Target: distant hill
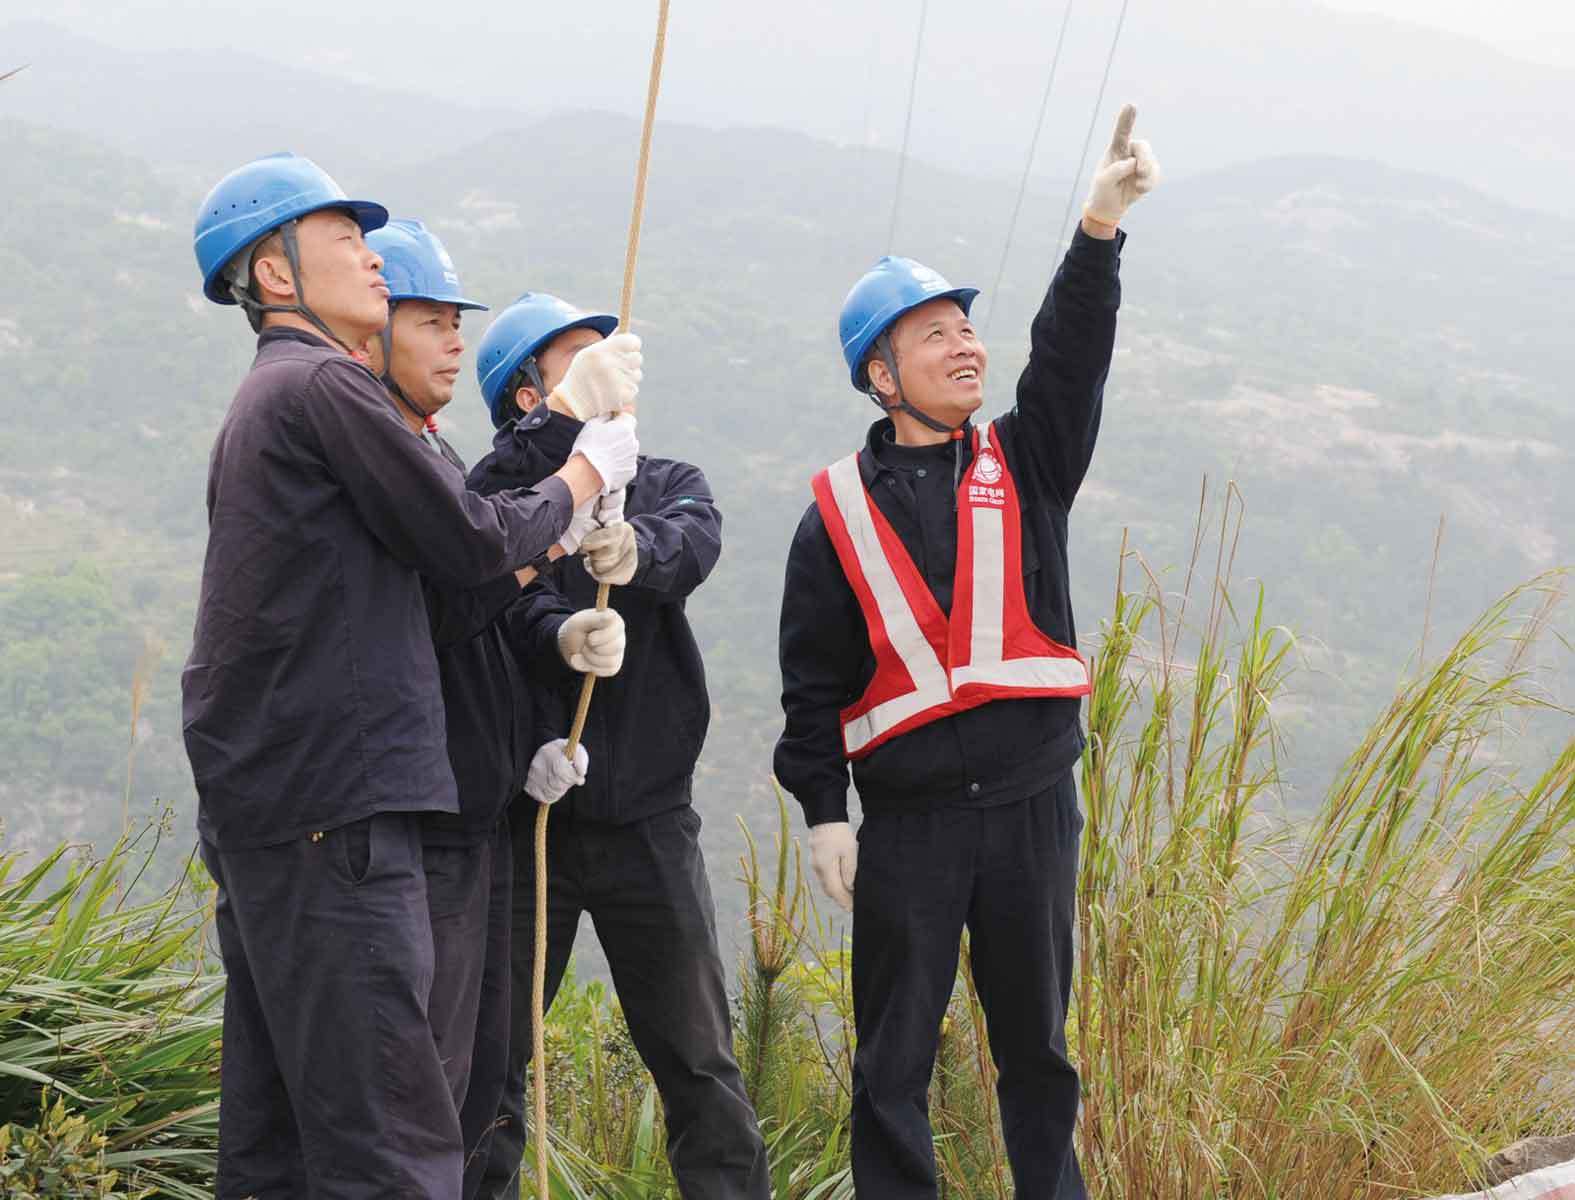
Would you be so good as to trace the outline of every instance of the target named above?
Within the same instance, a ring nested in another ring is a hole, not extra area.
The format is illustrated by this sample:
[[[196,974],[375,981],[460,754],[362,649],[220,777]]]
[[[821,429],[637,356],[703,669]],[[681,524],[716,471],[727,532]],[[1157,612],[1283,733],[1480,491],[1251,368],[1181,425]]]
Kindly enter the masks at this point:
[[[1435,646],[1492,596],[1544,566],[1575,561],[1575,427],[1568,323],[1575,222],[1512,208],[1456,182],[1341,157],[1274,157],[1174,180],[1132,214],[1123,272],[1125,303],[1099,451],[1073,517],[1074,595],[1086,638],[1107,610],[1123,528],[1156,568],[1185,562],[1201,477],[1238,480],[1249,510],[1237,576],[1265,580],[1270,615],[1302,634],[1310,666],[1282,716],[1296,766],[1289,803],[1320,787],[1419,643],[1435,523],[1448,516],[1432,618]],[[9,420],[0,452],[0,621],[26,622],[27,654],[0,654],[0,695],[20,695],[46,663],[117,663],[128,670],[144,627],[169,643],[144,710],[135,811],[156,791],[177,802],[186,831],[191,801],[179,745],[178,668],[186,650],[203,535],[203,478],[210,439],[251,352],[242,317],[201,302],[188,242],[194,187],[140,158],[40,125],[0,119],[0,156],[13,180],[0,248],[0,403]],[[859,200],[860,151],[777,130],[719,131],[665,123],[659,128],[635,309],[648,354],[641,434],[651,449],[702,464],[726,512],[724,562],[690,607],[707,656],[716,713],[698,790],[714,872],[731,875],[739,811],[761,832],[770,816],[769,750],[778,728],[775,623],[786,545],[815,469],[856,442],[874,412],[843,377],[833,326],[844,290],[884,244],[886,209]],[[492,135],[520,149],[478,172],[479,149],[464,146],[411,167],[362,171],[357,188],[433,225],[448,242],[470,292],[499,306],[527,287],[559,291],[586,305],[616,305],[637,129],[628,118],[582,113]],[[39,768],[0,782],[0,809],[42,838],[54,824],[100,839],[117,826],[125,739],[121,714],[88,730],[62,667],[58,694],[31,686],[26,719],[8,728]],[[899,246],[959,281],[991,283],[1013,188],[917,163],[910,173]],[[993,353],[988,391],[998,412],[1023,361],[1025,326],[1053,267],[1064,192],[1031,193],[1000,295],[980,301]],[[490,432],[468,372],[445,426],[469,458],[484,452]],[[103,581],[74,577],[65,593],[32,577],[78,559],[97,564]],[[78,767],[68,793],[53,788],[48,764],[66,756]],[[129,707],[129,694],[99,680],[96,708]],[[0,642],[21,645],[20,625],[0,628]]]
[[[196,23],[182,10],[140,12],[133,31],[109,17],[76,24],[124,44],[201,47],[177,51],[113,50],[58,28],[73,12],[47,0],[15,0],[7,11],[48,15],[53,25],[21,21],[0,28],[0,52],[32,67],[5,99],[8,114],[85,132],[169,166],[210,174],[239,157],[310,143],[352,186],[364,166],[422,160],[552,111],[639,112],[650,49],[649,11],[638,6],[576,14],[534,4],[451,13],[400,3],[320,5],[284,0],[271,10],[303,34],[275,38],[246,6],[207,5]],[[1188,3],[1131,5],[1113,63],[1106,108],[1133,98],[1170,171],[1182,175],[1273,155],[1326,154],[1375,160],[1460,180],[1520,205],[1575,215],[1575,72],[1516,60],[1468,38],[1373,16],[1334,11],[1309,0],[1192,0]],[[849,5],[840,0],[802,0],[790,10],[718,0],[689,0],[674,13],[660,110],[665,118],[694,125],[792,128],[830,142],[894,148],[901,143],[918,5]],[[930,5],[911,133],[914,155],[968,175],[1016,179],[1027,150],[1062,16],[1062,4],[993,0],[985,5]],[[1065,180],[1075,167],[1121,5],[1108,1],[1073,5],[1036,168],[1046,180]],[[896,169],[891,155],[871,153],[847,183],[850,203],[867,189],[877,208],[888,208]],[[477,162],[496,168],[507,141],[491,141]],[[333,62],[333,75],[302,64]]]

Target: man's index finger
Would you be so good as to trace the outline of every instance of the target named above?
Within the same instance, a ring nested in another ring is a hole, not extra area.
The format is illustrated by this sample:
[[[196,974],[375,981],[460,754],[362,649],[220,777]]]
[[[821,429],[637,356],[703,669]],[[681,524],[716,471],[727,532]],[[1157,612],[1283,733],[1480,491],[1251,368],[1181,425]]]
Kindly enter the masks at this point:
[[[1135,123],[1137,111],[1133,104],[1125,104],[1119,112],[1110,148],[1113,160],[1122,160],[1131,157],[1130,140]]]

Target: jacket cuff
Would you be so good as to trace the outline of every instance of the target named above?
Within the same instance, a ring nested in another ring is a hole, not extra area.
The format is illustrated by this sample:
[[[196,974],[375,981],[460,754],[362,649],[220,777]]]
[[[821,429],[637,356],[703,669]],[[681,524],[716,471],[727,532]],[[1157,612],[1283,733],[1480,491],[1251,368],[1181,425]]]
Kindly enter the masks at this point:
[[[567,483],[555,473],[535,484],[533,490],[538,494],[546,497],[553,514],[556,531],[553,538],[554,542],[566,532],[572,519],[574,511],[573,494]]]
[[[1080,220],[1074,227],[1074,233],[1068,248],[1067,257],[1088,264],[1118,264],[1122,248],[1127,237],[1126,230],[1118,228],[1113,239],[1093,238],[1083,230]]]
[[[813,795],[795,796],[804,811],[807,825],[811,827],[829,823],[845,822],[849,820],[845,789],[839,792],[835,791]]]
[[[559,644],[558,635],[562,626],[571,614],[561,613],[542,618],[535,635],[538,639],[536,661],[531,668],[540,672],[542,676],[562,682],[578,679],[579,675],[564,661]]]

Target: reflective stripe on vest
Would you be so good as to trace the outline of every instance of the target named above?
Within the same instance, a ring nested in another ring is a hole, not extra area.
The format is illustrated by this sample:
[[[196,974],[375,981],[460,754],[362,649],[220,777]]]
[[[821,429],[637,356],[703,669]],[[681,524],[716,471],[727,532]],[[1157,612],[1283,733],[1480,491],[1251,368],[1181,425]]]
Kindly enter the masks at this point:
[[[1077,652],[1050,639],[1034,625],[1028,612],[1021,565],[1021,522],[1016,487],[1004,461],[992,448],[994,425],[984,439],[974,430],[974,459],[959,488],[957,556],[951,617],[947,619],[907,551],[863,484],[855,453],[816,475],[813,486],[822,520],[865,618],[877,669],[861,698],[841,712],[845,752],[849,758],[861,758],[889,739],[930,722],[994,700],[1087,695],[1089,688],[1088,668]]]

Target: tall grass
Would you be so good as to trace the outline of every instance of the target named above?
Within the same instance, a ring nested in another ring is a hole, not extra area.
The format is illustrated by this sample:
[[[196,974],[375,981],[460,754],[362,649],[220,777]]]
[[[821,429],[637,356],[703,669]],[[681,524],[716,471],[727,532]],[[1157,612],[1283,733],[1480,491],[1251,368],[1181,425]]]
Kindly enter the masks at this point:
[[[1298,661],[1295,639],[1269,621],[1264,593],[1231,584],[1241,507],[1232,492],[1219,526],[1198,536],[1178,593],[1125,550],[1109,615],[1097,640],[1080,789],[1086,817],[1078,890],[1079,958],[1068,1039],[1084,1083],[1077,1142],[1091,1194],[1101,1200],[1386,1200],[1460,1189],[1492,1150],[1525,1134],[1575,1129],[1575,721],[1537,688],[1536,653],[1564,579],[1551,573],[1509,593],[1401,686],[1310,811],[1292,819],[1279,811],[1280,761],[1294,750],[1275,723]],[[201,954],[207,892],[188,879],[157,898],[131,903],[144,850],[123,839],[101,863],[73,859],[65,846],[31,869],[0,849],[0,1125],[36,1123],[45,1091],[87,1122],[127,1191],[195,1198],[212,1190],[221,985]],[[855,1042],[844,927],[823,917],[805,879],[787,805],[779,795],[778,828],[769,849],[747,834],[739,878],[748,895],[748,939],[734,1004],[736,1052],[766,1135],[777,1200],[850,1200],[847,1117]],[[554,1199],[675,1197],[660,1103],[609,990],[568,980],[548,1017]],[[952,1200],[1011,1196],[994,1095],[995,1067],[965,953],[940,1036],[930,1098],[942,1195]],[[1522,780],[1509,753],[1525,720],[1541,715],[1562,722],[1552,758]]]
[[[1379,1197],[1450,1190],[1475,1171],[1485,1153],[1522,1134],[1575,1119],[1575,738],[1530,783],[1520,787],[1496,755],[1524,712],[1554,707],[1536,690],[1529,653],[1562,589],[1559,574],[1545,576],[1501,599],[1397,695],[1349,757],[1311,818],[1291,825],[1266,819],[1262,801],[1277,781],[1273,707],[1293,662],[1291,636],[1266,624],[1261,590],[1248,613],[1231,609],[1227,523],[1203,623],[1190,639],[1184,622],[1189,595],[1170,601],[1151,577],[1138,596],[1119,588],[1098,661],[1082,785],[1087,824],[1079,885],[1080,969],[1074,1049],[1086,1086],[1078,1140],[1097,1193],[1107,1197]]]
[[[1184,1200],[1418,1197],[1463,1187],[1492,1150],[1527,1133],[1575,1129],[1575,737],[1529,780],[1519,781],[1505,756],[1527,715],[1570,717],[1537,689],[1533,650],[1563,589],[1559,573],[1542,576],[1495,603],[1437,659],[1403,683],[1311,811],[1292,818],[1280,812],[1280,762],[1289,751],[1274,721],[1298,662],[1295,638],[1268,620],[1264,593],[1231,586],[1241,504],[1232,491],[1218,527],[1200,530],[1178,594],[1124,549],[1111,611],[1097,640],[1087,748],[1080,769],[1086,823],[1079,879],[1079,959],[1068,1038],[1085,1087],[1077,1141],[1091,1195],[1106,1200]],[[749,899],[749,938],[737,999],[738,1051],[770,1143],[776,1197],[850,1197],[846,1118],[854,1044],[846,947],[810,899],[783,807],[774,855],[763,856],[751,837],[741,865]],[[1004,1199],[1012,1194],[994,1103],[994,1068],[965,953],[941,1035],[930,1100],[943,1197]],[[637,1177],[623,1161],[580,1157],[575,1194],[676,1196],[669,1178],[647,1160]]]

